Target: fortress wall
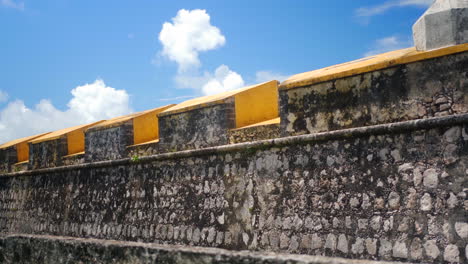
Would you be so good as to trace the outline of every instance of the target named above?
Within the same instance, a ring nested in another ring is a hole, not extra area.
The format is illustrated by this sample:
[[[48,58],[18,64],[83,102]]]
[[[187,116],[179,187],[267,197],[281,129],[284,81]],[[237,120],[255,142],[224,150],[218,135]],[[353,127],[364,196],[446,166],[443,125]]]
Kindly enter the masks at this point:
[[[53,140],[44,141],[39,143],[29,143],[29,169],[35,170],[36,169],[53,167],[62,166],[62,157],[67,156],[68,150],[67,136],[63,135],[58,138]]]
[[[127,157],[127,146],[133,145],[134,140],[133,127],[133,121],[131,119],[122,123],[117,126],[88,128],[85,133],[85,162],[92,162],[106,160],[113,160]]]
[[[228,129],[235,128],[235,117],[234,98],[231,97],[223,100],[221,103],[198,108],[183,112],[165,115],[159,115],[159,129],[160,139],[159,143],[161,148],[167,152],[208,147],[228,144]]]
[[[346,130],[165,154],[142,158],[137,162],[128,159],[11,174],[0,177],[0,232],[99,238],[236,249],[269,250],[287,253],[298,253],[357,258],[411,261],[441,262],[448,261],[462,263],[467,261],[466,198],[468,163],[468,114]]]
[[[7,173],[13,171],[12,168],[14,164],[18,162],[16,146],[14,145],[7,148],[1,149],[0,150],[0,170],[1,172],[5,172]]]
[[[268,253],[245,252],[231,251],[214,248],[184,247],[173,247],[155,244],[120,241],[115,241],[92,239],[84,239],[68,237],[34,236],[19,235],[0,238],[0,263],[33,263],[37,264],[62,263],[129,263],[135,264],[152,263],[195,264],[221,263],[226,264],[351,264],[399,264],[395,262],[386,262],[366,260],[352,260],[340,258],[330,258],[326,257]]]
[[[387,54],[378,55],[374,58],[367,58],[348,65],[362,64],[375,59],[376,63],[368,63],[367,68],[376,67],[375,64],[384,63],[390,67],[345,77],[333,78],[327,81],[319,81],[322,76],[315,74],[317,81],[305,86],[292,78],[298,84],[283,85],[280,89],[280,102],[281,132],[283,136],[303,134],[402,121],[468,112],[468,52],[465,52],[393,66],[400,60],[405,60],[405,55],[401,56],[398,51],[393,52],[399,55],[394,59],[389,59]],[[325,72],[332,72],[336,68],[347,68],[347,63],[319,70]],[[462,46],[445,48],[446,50],[455,49]],[[345,69],[340,73],[346,73]],[[420,55],[430,54],[429,52]]]

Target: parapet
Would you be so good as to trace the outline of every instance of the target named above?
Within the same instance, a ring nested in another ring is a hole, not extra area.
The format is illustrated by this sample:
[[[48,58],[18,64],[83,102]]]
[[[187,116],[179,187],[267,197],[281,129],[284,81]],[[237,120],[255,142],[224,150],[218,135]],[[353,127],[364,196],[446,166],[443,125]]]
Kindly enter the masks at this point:
[[[11,172],[13,171],[27,169],[27,164],[29,160],[29,146],[28,142],[36,138],[49,134],[50,133],[45,133],[37,135],[31,136],[18,139],[0,145],[0,160],[1,164],[0,171],[3,172]]]
[[[34,169],[53,167],[59,166],[64,164],[64,160],[78,156],[83,157],[85,139],[84,138],[84,130],[92,126],[103,122],[104,121],[99,121],[93,123],[71,127],[49,133],[43,136],[35,138],[34,140],[29,141],[29,148],[30,152],[29,159],[29,166]],[[65,164],[69,164],[66,161]]]
[[[111,119],[90,128],[86,131],[85,150],[85,160],[89,162],[102,160],[117,159],[127,157],[127,147],[134,145],[154,142],[159,140],[158,114],[174,105],[173,104]]]
[[[159,114],[160,130],[161,138],[160,145],[166,150],[170,151],[197,148],[228,144],[228,130],[238,128],[273,119],[278,117],[278,81],[271,81],[234,90],[215,95],[202,97],[186,101],[171,108]]]
[[[349,128],[448,115],[468,112],[468,83],[465,77],[468,73],[468,43],[429,51],[418,51],[414,48],[404,49],[373,56],[350,62],[296,75],[291,77],[280,85],[280,99],[281,131],[283,136],[313,133]]]

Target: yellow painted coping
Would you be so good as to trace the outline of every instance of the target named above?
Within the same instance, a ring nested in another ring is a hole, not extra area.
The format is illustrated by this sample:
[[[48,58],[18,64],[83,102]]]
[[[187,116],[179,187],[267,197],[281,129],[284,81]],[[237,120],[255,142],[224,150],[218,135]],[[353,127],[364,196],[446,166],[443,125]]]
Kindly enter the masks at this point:
[[[272,79],[272,81],[245,87],[240,89],[229,91],[214,95],[191,99],[174,106],[159,114],[160,117],[189,111],[223,103],[229,98],[234,98],[236,119],[236,128],[256,123],[278,117],[278,81]]]
[[[10,148],[8,147],[16,146],[17,158],[18,163],[20,163],[25,162],[29,160],[29,147],[28,143],[29,141],[42,136],[49,134],[51,132],[49,132],[41,134],[13,140],[8,142],[1,145],[0,144],[0,149]]]
[[[263,126],[275,124],[280,124],[280,117],[279,117],[265,121],[242,127],[234,129],[232,130],[239,130],[247,128],[255,127],[259,126]]]
[[[225,100],[239,93],[262,86],[266,84],[272,83],[277,81],[273,80],[268,82],[258,84],[244,87],[239,89],[234,90],[212,95],[200,97],[188,100],[174,106],[166,110],[159,114],[159,116],[165,116],[178,113],[186,112],[192,110],[210,106],[223,103],[225,102]]]
[[[378,70],[388,68],[393,66],[415,62],[439,57],[462,52],[468,51],[468,44],[462,44],[460,45],[453,46],[427,51],[417,51],[415,47],[398,50],[372,56],[349,62],[328,67],[295,75],[280,84],[280,90],[285,90],[297,87],[312,85],[318,83],[359,74]]]
[[[84,130],[90,127],[100,123],[105,122],[103,120],[95,122],[89,124],[81,125],[76,126],[63,129],[56,131],[30,141],[31,144],[36,144],[57,139],[63,136],[67,136],[67,155],[78,153],[84,151],[84,142],[85,144],[84,135]]]
[[[83,151],[81,152],[79,152],[71,154],[64,156],[62,157],[65,158],[69,158],[80,155],[84,155],[86,153]]]
[[[118,126],[125,122],[130,120],[140,115],[143,115],[150,112],[156,111],[160,109],[164,109],[163,111],[168,108],[174,106],[174,104],[170,105],[168,105],[152,109],[139,112],[132,113],[130,114],[117,117],[107,120],[95,126],[88,128],[91,129],[104,129]]]

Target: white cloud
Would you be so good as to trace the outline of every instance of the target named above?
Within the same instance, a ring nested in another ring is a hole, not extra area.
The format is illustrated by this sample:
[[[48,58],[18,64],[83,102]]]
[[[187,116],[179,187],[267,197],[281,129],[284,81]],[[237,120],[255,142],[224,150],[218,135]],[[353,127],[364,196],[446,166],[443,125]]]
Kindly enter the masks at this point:
[[[225,38],[218,27],[211,25],[210,21],[210,17],[205,10],[196,9],[190,10],[180,9],[177,14],[176,17],[172,18],[172,22],[165,22],[159,35],[159,39],[163,46],[162,55],[167,57],[168,59],[177,63],[179,67],[179,73],[193,67],[198,67],[200,63],[198,56],[200,52],[212,50],[225,45]]]
[[[12,0],[0,0],[0,5],[6,7],[16,9],[23,11],[25,7],[24,3],[23,2],[19,2],[17,3]]]
[[[240,88],[244,86],[244,81],[242,77],[237,73],[229,69],[229,67],[225,65],[221,65],[216,69],[213,77],[211,78],[203,85],[202,90],[203,94],[210,95],[232,90]]]
[[[255,79],[257,83],[261,83],[273,80],[278,80],[276,81],[282,82],[288,78],[290,76],[282,74],[270,71],[257,71],[256,74],[256,79]]]
[[[9,96],[7,93],[1,90],[0,91],[0,103],[6,102],[8,100]]]
[[[126,114],[131,112],[129,105],[129,96],[125,90],[117,90],[114,88],[106,86],[102,80],[97,80],[93,83],[79,86],[71,91],[73,97],[68,104],[68,108],[64,111],[59,110],[48,100],[42,100],[32,108],[28,108],[22,100],[16,100],[10,103],[4,108],[0,110],[0,142],[5,142],[14,139],[32,135],[44,132],[52,131],[80,124],[84,124],[99,120],[106,119]]]
[[[413,46],[412,40],[411,38],[405,39],[395,36],[390,36],[380,39],[376,40],[376,42],[374,43],[372,48],[363,55],[366,56],[370,56],[391,51],[405,48]]]
[[[435,0],[390,0],[392,1],[387,1],[379,5],[374,6],[370,7],[364,7],[358,8],[355,12],[357,16],[364,17],[368,17],[376,15],[381,14],[392,8],[398,7],[413,6],[421,7],[425,8],[431,5],[434,1]]]

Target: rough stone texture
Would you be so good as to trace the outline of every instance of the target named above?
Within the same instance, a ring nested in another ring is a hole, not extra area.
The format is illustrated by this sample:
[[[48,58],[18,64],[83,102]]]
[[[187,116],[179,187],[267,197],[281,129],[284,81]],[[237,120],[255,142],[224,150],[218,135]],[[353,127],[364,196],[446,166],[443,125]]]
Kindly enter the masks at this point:
[[[192,110],[185,112],[168,115],[159,115],[158,119],[159,123],[160,147],[166,151],[170,152],[189,149],[196,149],[213,146],[229,144],[228,132],[229,129],[235,128],[235,119],[234,100],[233,98],[224,103]]]
[[[203,150],[161,154],[133,162],[129,159],[11,174],[0,177],[0,233],[20,233],[86,237],[214,247],[230,249],[269,250],[282,252],[373,259],[404,260],[417,259],[422,261],[443,262],[447,246],[454,245],[459,249],[459,263],[466,263],[466,239],[458,239],[455,223],[465,222],[468,158],[468,115],[457,117],[448,117],[311,135],[231,145]],[[437,186],[428,187],[413,180],[414,176],[433,168],[440,177]],[[460,130],[459,137],[451,139],[456,148],[449,151],[443,135],[452,130]],[[422,211],[419,206],[424,193],[432,198],[432,207]],[[364,230],[358,228],[358,219],[367,219],[370,227]],[[390,153],[396,150],[400,153],[398,161]],[[400,197],[399,207],[395,207],[395,193]],[[453,124],[452,120],[463,120],[463,126]],[[449,199],[457,200],[451,208],[448,204]],[[359,245],[363,239],[366,249],[362,251]],[[447,258],[452,257],[453,250],[447,250]]]
[[[127,148],[127,155],[129,158],[133,158],[135,160],[141,157],[145,156],[154,155],[162,152],[159,146],[159,142],[153,142],[155,143],[150,143],[137,145],[135,146],[131,146]]]
[[[11,146],[11,147],[3,149],[0,149],[0,172],[3,173],[7,173],[13,171],[12,165],[18,162],[16,147],[15,146]]]
[[[258,140],[271,139],[280,137],[280,133],[279,124],[272,124],[268,125],[263,125],[244,128],[238,129],[229,130],[228,134],[229,138],[229,143],[231,144],[245,142],[249,142]]]
[[[107,127],[99,127],[91,128],[85,131],[85,161],[90,162],[106,160],[113,160],[127,157],[127,146],[133,145],[133,121],[130,120],[117,126]]]
[[[85,154],[81,153],[79,154],[68,156],[62,157],[62,164],[66,166],[73,165],[81,164],[85,163]]]
[[[307,86],[284,90],[280,90],[280,104],[281,130],[282,136],[296,135],[386,123],[468,112],[468,52],[456,54],[408,64],[382,70],[366,73]],[[390,153],[396,160],[399,156],[398,152]],[[388,155],[382,152],[378,155]]]
[[[0,262],[5,264],[12,263],[32,263],[36,264],[63,263],[115,263],[122,264],[126,263],[137,264],[149,263],[170,264],[276,264],[391,264],[387,262],[367,260],[352,260],[340,258],[330,258],[326,257],[283,254],[229,251],[215,248],[177,247],[172,247],[163,245],[144,243],[115,241],[92,239],[83,239],[67,237],[37,236],[16,235],[0,239]]]
[[[59,138],[34,144],[29,143],[29,169],[35,169],[55,167],[62,165],[62,157],[67,155],[68,149],[67,140],[66,136],[61,136]]]
[[[422,16],[417,21],[413,26],[413,38],[417,50],[428,50],[440,48],[448,46],[466,43],[468,42],[468,1],[464,0],[436,0]]]

